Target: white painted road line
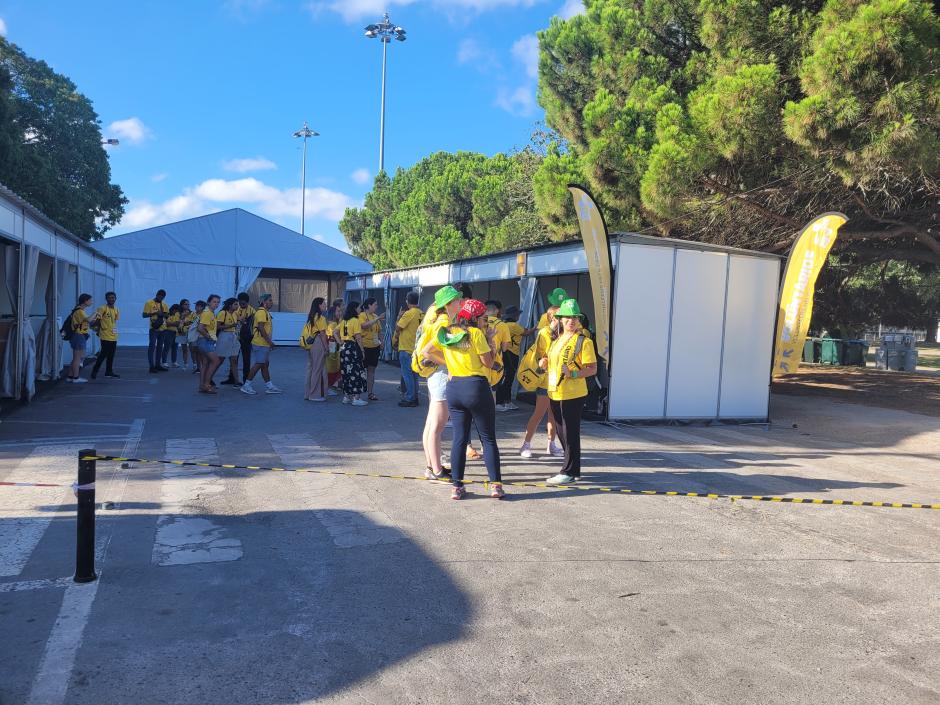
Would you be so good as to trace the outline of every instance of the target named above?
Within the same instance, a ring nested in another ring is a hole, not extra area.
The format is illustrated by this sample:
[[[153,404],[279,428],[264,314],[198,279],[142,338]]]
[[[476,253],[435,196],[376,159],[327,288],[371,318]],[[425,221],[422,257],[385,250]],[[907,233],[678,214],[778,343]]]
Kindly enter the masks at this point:
[[[54,588],[63,588],[67,587],[73,583],[73,577],[66,577],[55,579],[44,579],[21,581],[4,583],[0,583],[0,593],[14,592]]]
[[[32,420],[4,419],[3,424],[46,425],[52,425],[60,427],[65,426],[93,426],[116,427],[128,428],[132,424],[123,423],[101,422],[87,422],[67,420]]]
[[[198,497],[206,497],[223,492],[225,488],[224,479],[204,468],[168,466],[163,469],[161,487],[161,503],[170,513],[159,516],[152,554],[152,562],[156,565],[167,566],[239,560],[243,554],[242,543],[239,539],[228,537],[225,529],[204,517],[184,515],[194,513],[192,505]],[[186,438],[166,440],[166,459],[219,463],[219,458],[215,438]]]
[[[0,577],[19,575],[54,517],[54,513],[37,511],[35,507],[61,504],[70,494],[68,488],[46,488],[22,487],[8,493],[0,493]],[[78,452],[88,445],[83,443],[74,445],[52,446],[45,445],[35,448],[19,464],[16,470],[2,479],[12,482],[40,482],[69,485],[76,478]]]

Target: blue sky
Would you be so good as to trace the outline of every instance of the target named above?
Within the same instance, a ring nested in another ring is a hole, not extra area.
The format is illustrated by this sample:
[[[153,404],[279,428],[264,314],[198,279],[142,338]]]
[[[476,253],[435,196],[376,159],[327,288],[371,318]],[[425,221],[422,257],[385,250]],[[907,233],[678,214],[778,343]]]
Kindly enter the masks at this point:
[[[102,122],[104,137],[118,137],[120,145],[110,150],[113,177],[131,201],[116,234],[238,206],[300,231],[301,141],[290,136],[306,121],[322,135],[308,143],[306,234],[346,250],[337,224],[346,205],[360,205],[377,171],[381,65],[381,43],[363,37],[363,25],[380,20],[384,10],[409,33],[407,42],[390,44],[386,137],[386,171],[409,166],[434,151],[472,150],[490,154],[523,146],[543,114],[535,99],[536,31],[547,26],[552,15],[568,16],[582,9],[580,0],[128,0],[72,2],[44,0],[0,0],[0,33],[75,82],[93,102]]]

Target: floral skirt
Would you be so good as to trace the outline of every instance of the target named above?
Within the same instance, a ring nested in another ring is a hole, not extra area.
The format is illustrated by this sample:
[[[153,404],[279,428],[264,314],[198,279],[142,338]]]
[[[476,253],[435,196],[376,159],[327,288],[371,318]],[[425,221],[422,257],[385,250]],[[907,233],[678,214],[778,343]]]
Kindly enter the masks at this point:
[[[367,378],[362,350],[356,342],[348,341],[343,344],[340,356],[343,392],[347,395],[357,395],[365,393],[367,388]]]

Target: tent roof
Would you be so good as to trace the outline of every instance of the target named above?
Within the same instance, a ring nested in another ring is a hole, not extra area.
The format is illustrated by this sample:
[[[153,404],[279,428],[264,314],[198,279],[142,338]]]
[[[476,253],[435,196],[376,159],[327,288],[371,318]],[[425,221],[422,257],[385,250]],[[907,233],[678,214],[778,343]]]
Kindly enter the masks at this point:
[[[368,262],[305,236],[239,208],[229,210],[107,238],[91,244],[96,250],[112,258],[184,262],[219,265],[361,273],[371,272],[373,268]]]

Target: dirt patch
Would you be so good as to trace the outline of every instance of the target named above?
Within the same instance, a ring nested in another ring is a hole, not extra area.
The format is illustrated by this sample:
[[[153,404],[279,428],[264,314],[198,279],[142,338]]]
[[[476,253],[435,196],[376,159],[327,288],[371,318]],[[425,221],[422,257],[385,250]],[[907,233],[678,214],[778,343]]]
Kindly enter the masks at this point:
[[[881,407],[940,417],[940,377],[902,373],[860,368],[835,368],[801,367],[798,373],[776,378],[771,386],[774,393],[815,396],[871,406]]]

